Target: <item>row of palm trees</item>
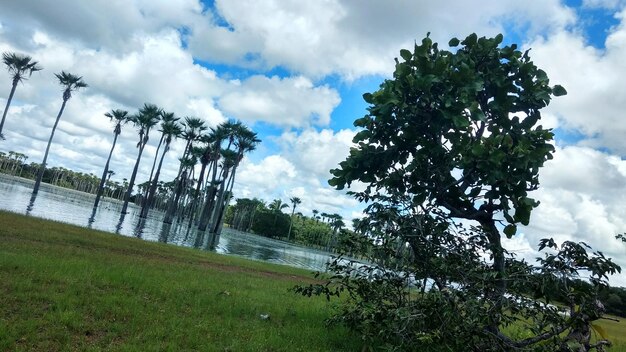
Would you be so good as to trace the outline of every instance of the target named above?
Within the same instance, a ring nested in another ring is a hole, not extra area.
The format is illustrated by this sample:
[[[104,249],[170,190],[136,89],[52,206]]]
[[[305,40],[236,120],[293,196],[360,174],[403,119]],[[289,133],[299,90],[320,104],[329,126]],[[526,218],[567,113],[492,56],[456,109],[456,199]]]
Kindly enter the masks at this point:
[[[96,212],[108,181],[112,173],[109,167],[114,150],[123,125],[131,122],[138,130],[137,158],[123,198],[120,223],[128,210],[143,153],[149,141],[150,133],[160,122],[160,138],[150,174],[147,187],[142,188],[143,194],[137,195],[141,200],[140,218],[145,218],[154,203],[159,185],[159,179],[165,156],[174,140],[179,138],[185,140],[185,146],[174,183],[174,188],[168,200],[164,222],[171,223],[176,219],[188,218],[190,224],[193,219],[200,230],[208,230],[212,233],[217,233],[221,230],[225,208],[231,197],[237,169],[245,154],[255,149],[260,141],[255,133],[238,121],[228,121],[210,129],[201,118],[187,117],[182,121],[171,112],[167,112],[153,104],[146,103],[135,115],[120,109],[114,109],[104,115],[114,123],[112,146],[99,182],[93,209],[93,216]],[[38,172],[31,199],[33,203],[37,194],[43,177],[50,148],[56,129],[67,103],[77,89],[88,87],[81,77],[63,71],[54,75],[63,88],[62,103],[51,132],[43,159]],[[0,124],[0,137],[4,139],[2,128],[18,83],[23,81],[42,68],[31,57],[14,53],[3,53],[3,61],[12,76],[12,88]],[[201,165],[199,176],[195,178],[195,167],[198,161]]]
[[[2,119],[0,122],[0,139],[5,139],[3,132],[4,125],[8,111],[16,90],[18,83],[22,82],[29,77],[35,72],[42,70],[41,66],[29,56],[13,53],[5,52],[3,55],[3,62],[7,67],[7,69],[12,76],[12,84],[10,93],[4,110]],[[82,77],[78,76],[63,71],[59,73],[54,74],[63,88],[62,103],[51,132],[41,165],[34,186],[31,200],[34,201],[39,189],[40,185],[45,169],[50,147],[57,127],[66,105],[71,96],[73,91],[87,87],[86,83],[82,81]]]
[[[3,62],[7,68],[12,77],[12,84],[10,93],[0,123],[0,139],[4,139],[2,132],[7,114],[18,84],[19,83],[26,79],[26,76],[30,77],[35,72],[42,70],[37,61],[33,61],[31,57],[14,53],[5,52],[3,55]]]

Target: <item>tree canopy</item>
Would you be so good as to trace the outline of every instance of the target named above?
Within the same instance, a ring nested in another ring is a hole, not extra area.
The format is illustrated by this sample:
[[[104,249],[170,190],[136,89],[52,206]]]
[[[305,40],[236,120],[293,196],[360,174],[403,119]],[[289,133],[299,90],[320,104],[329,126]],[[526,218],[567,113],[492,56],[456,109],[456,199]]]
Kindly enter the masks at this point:
[[[347,289],[351,298],[336,319],[358,330],[367,342],[381,342],[400,350],[495,350],[572,348],[580,346],[590,350],[589,323],[601,315],[601,308],[595,302],[598,287],[607,285],[607,275],[621,269],[600,253],[589,253],[587,244],[570,242],[559,244],[550,239],[541,241],[540,249],[548,252],[535,266],[517,258],[502,246],[502,237],[514,237],[520,225],[529,225],[532,210],[539,204],[529,193],[539,188],[539,170],[554,152],[552,131],[540,125],[541,111],[553,97],[567,94],[563,87],[550,84],[547,74],[531,61],[528,51],[520,52],[515,45],[502,45],[503,37],[487,38],[472,34],[463,40],[454,38],[448,43],[452,50],[443,50],[427,36],[412,50],[401,49],[392,78],[384,81],[377,92],[364,94],[365,101],[370,104],[367,115],[354,122],[359,129],[348,158],[332,171],[331,185],[341,190],[357,181],[365,185],[364,190],[349,193],[366,204],[366,217],[359,221],[355,234],[376,243],[372,265],[348,265],[340,258],[330,265],[336,274],[328,285],[314,285],[297,289],[302,293],[336,295]],[[556,292],[566,292],[568,315],[561,314],[555,306],[549,305]],[[581,270],[590,273],[591,286],[575,286]]]

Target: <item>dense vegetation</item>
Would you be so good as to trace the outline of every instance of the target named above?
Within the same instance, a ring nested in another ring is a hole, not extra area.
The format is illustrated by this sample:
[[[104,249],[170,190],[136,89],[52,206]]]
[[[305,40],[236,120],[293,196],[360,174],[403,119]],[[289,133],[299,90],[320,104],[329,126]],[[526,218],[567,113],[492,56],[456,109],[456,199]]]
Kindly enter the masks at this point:
[[[532,210],[539,204],[529,193],[539,188],[539,170],[554,152],[552,131],[540,125],[541,109],[548,105],[552,97],[567,94],[560,85],[551,86],[546,73],[534,65],[527,52],[520,52],[515,45],[502,46],[502,35],[487,39],[473,34],[461,41],[455,38],[448,42],[453,51],[442,50],[427,37],[411,51],[402,49],[392,78],[384,81],[377,92],[363,95],[369,106],[367,115],[354,122],[359,131],[352,141],[357,145],[332,173],[331,185],[341,189],[359,181],[365,186],[350,194],[366,204],[366,217],[358,223],[355,241],[376,239],[371,265],[360,265],[340,259],[334,261],[330,268],[336,273],[331,284],[299,287],[298,291],[306,295],[320,294],[328,297],[347,292],[348,299],[334,319],[352,328],[373,344],[381,340],[389,350],[410,351],[576,351],[605,350],[609,337],[596,321],[607,311],[599,301],[599,293],[608,287],[608,276],[621,270],[613,261],[584,243],[568,241],[557,243],[551,238],[542,239],[538,249],[544,255],[534,263],[529,263],[503,248],[502,237],[515,237],[519,225],[529,225]]]
[[[254,233],[267,237],[293,241],[308,246],[333,252],[343,248],[348,250],[346,241],[351,237],[352,231],[346,228],[342,217],[338,214],[329,214],[313,209],[313,216],[309,217],[299,213],[295,213],[295,205],[299,199],[294,197],[292,201],[292,208],[291,215],[285,214],[282,210],[288,208],[288,204],[284,203],[279,199],[274,199],[269,205],[259,199],[240,198],[232,205],[228,207],[225,217],[225,222],[235,229],[241,231]],[[371,241],[369,246],[349,251],[353,255],[363,255],[370,250],[373,244]]]

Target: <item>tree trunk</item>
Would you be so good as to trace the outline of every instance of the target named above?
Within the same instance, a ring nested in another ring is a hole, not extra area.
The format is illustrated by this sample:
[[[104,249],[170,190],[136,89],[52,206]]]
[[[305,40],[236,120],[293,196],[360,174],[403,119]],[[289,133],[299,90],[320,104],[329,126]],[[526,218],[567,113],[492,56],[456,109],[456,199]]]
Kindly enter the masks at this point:
[[[99,202],[104,190],[104,186],[106,181],[109,167],[110,160],[115,147],[118,136],[117,132],[116,134],[115,132],[113,143],[106,163],[104,169],[97,191],[96,197],[93,208],[94,208],[94,212],[97,209]]]
[[[3,114],[2,119],[0,122],[0,139],[4,139],[2,132],[6,117],[13,97],[15,92],[18,81],[17,79],[13,79],[13,83],[12,86]]]
[[[37,177],[32,194],[33,197],[37,195],[46,167],[47,158],[49,153],[49,151],[54,134],[65,107],[68,99],[63,99],[63,102],[55,121],[45,152],[43,160],[37,176]]]
[[[163,222],[167,224],[172,224],[173,220],[177,207],[180,197],[184,187],[184,181],[187,177],[186,171],[183,171],[178,180],[176,184],[176,187],[172,196],[169,201],[167,209]]]
[[[166,135],[162,134],[159,142],[157,147],[150,174],[148,181],[148,185],[151,185],[151,183],[153,175],[155,168],[156,162],[158,158],[158,154],[165,136]],[[151,187],[146,187],[145,193],[142,199],[141,206],[142,204],[142,213],[143,215],[143,210],[147,201]]]
[[[138,172],[138,168],[141,158],[145,145],[142,140],[140,146],[137,161],[136,161],[130,181],[129,180],[129,185],[125,194],[123,207],[122,208],[121,213],[124,214],[127,212],[128,205],[132,192],[137,172]]]
[[[209,187],[209,191],[208,191],[205,199],[205,203],[203,208],[200,220],[197,228],[201,231],[206,231],[207,228],[211,219],[215,202],[215,198],[217,191],[217,187],[212,183]]]
[[[166,144],[165,146],[159,162],[156,174],[154,175],[154,179],[150,182],[150,187],[147,193],[147,199],[144,203],[141,212],[140,217],[143,218],[147,217],[148,212],[154,201],[154,199],[162,166],[165,155],[169,149],[169,144]]]

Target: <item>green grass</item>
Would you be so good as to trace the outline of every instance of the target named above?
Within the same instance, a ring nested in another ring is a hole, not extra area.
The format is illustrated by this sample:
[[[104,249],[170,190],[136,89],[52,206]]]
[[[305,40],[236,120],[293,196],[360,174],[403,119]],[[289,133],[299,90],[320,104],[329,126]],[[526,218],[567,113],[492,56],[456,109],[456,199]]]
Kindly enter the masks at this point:
[[[308,271],[130,238],[0,211],[0,351],[322,351],[359,351],[362,346],[358,338],[342,327],[327,328],[322,321],[330,315],[330,307],[324,299],[301,297],[287,290],[297,284],[313,281]],[[619,322],[604,320],[598,321],[614,343],[611,352],[626,351],[626,319],[620,318]],[[260,314],[270,314],[269,320],[260,319]]]
[[[0,351],[321,351],[355,351],[361,348],[358,338],[341,327],[327,328],[322,321],[331,314],[326,300],[305,298],[288,291],[293,285],[312,281],[312,275],[308,271],[130,238],[0,211]],[[270,314],[269,320],[260,319],[260,314]]]

